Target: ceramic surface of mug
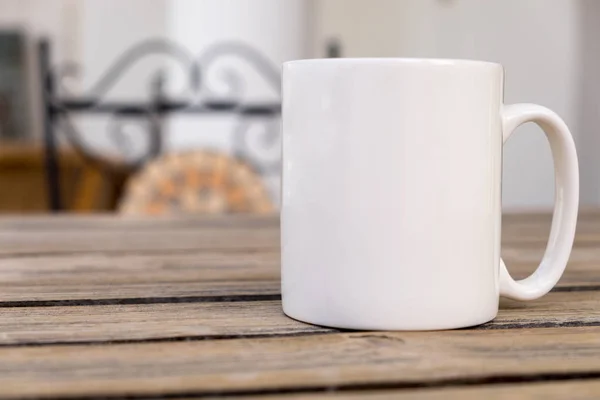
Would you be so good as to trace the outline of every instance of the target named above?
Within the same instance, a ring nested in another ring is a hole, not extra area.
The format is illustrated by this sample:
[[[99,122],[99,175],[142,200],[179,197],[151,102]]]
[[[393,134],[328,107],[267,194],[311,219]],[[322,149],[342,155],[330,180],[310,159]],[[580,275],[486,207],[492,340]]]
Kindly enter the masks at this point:
[[[283,310],[291,317],[314,324],[353,329],[416,330],[458,328],[484,323],[496,317],[500,295],[523,300],[538,298],[554,287],[566,265],[574,239],[579,189],[577,158],[573,140],[564,122],[548,108],[529,104],[503,106],[503,67],[496,63],[462,60],[400,59],[326,59],[290,61],[283,65],[283,153],[281,229]],[[539,124],[549,138],[556,169],[556,205],[548,249],[536,273],[523,281],[513,281],[500,258],[502,145],[517,126],[530,120]]]

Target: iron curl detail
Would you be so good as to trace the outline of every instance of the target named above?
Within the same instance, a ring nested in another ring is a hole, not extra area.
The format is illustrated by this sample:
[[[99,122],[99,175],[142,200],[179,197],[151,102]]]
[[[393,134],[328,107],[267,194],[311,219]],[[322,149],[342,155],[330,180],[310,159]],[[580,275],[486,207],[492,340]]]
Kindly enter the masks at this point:
[[[279,72],[265,56],[253,48],[240,42],[223,42],[210,47],[197,58],[197,63],[202,70],[200,85],[200,92],[204,94],[207,98],[220,97],[215,89],[211,87],[207,78],[212,68],[217,64],[219,60],[227,57],[231,57],[239,59],[251,65],[267,82],[276,92],[278,97],[281,90],[281,85]],[[230,66],[222,71],[221,76],[222,82],[226,92],[229,88],[228,96],[239,99],[243,97],[243,89],[241,76]]]
[[[273,174],[279,171],[281,163],[280,154],[280,145],[281,141],[280,128],[280,118],[274,118],[266,119],[264,118],[242,118],[238,123],[235,129],[233,150],[235,156],[247,162],[254,167],[254,169],[262,175],[268,175]]]
[[[194,58],[188,50],[174,42],[163,39],[151,39],[138,44],[121,55],[95,83],[76,96],[67,83],[69,79],[79,76],[79,68],[73,62],[48,71],[48,78],[54,80],[58,90],[52,90],[44,96],[49,110],[56,116],[56,125],[61,128],[70,144],[87,160],[106,168],[136,168],[148,160],[160,154],[163,148],[163,117],[174,112],[193,114],[213,114],[217,113],[235,115],[238,119],[232,134],[234,153],[256,167],[263,174],[272,174],[279,165],[279,124],[281,83],[278,69],[262,54],[249,46],[238,42],[227,42],[215,44]],[[155,55],[167,56],[183,70],[185,75],[185,84],[182,92],[167,97],[165,92],[166,78],[162,70],[150,77],[151,96],[146,102],[130,102],[108,101],[106,97],[111,89],[116,86],[123,75],[143,58]],[[93,147],[73,122],[70,117],[74,112],[108,114],[108,138],[120,152],[122,165],[115,165],[115,160]],[[257,104],[251,104],[243,100],[246,80],[240,70],[222,62],[228,58],[239,60],[251,67],[266,84],[267,89],[274,94],[275,101]],[[128,128],[133,124],[142,130],[148,139],[140,152],[139,148],[134,149]]]
[[[259,172],[264,175],[270,174],[279,170],[280,162],[279,146],[280,140],[280,131],[279,118],[248,116],[240,113],[233,132],[233,149],[235,155],[249,163]],[[198,63],[203,67],[201,76],[200,89],[206,98],[225,97],[217,94],[207,78],[211,68],[215,67],[220,60],[228,57],[242,60],[250,65],[265,81],[279,99],[281,91],[281,82],[279,72],[265,56],[251,47],[239,42],[225,42],[212,46],[198,57]],[[230,65],[221,75],[223,87],[228,90],[226,96],[236,98],[240,103],[244,95],[241,76]]]
[[[90,101],[89,106],[93,107],[100,103],[110,90],[115,86],[122,75],[136,64],[146,57],[160,55],[169,57],[180,64],[187,77],[187,88],[189,92],[187,96],[185,94],[181,97],[189,97],[198,90],[200,79],[200,72],[192,54],[187,49],[172,41],[165,39],[148,39],[136,45],[120,55],[114,63],[109,68],[90,88],[84,89],[84,98]],[[68,62],[50,72],[56,79],[60,91],[69,96],[75,95],[64,82],[69,79],[79,78],[81,70],[80,66],[73,62]]]

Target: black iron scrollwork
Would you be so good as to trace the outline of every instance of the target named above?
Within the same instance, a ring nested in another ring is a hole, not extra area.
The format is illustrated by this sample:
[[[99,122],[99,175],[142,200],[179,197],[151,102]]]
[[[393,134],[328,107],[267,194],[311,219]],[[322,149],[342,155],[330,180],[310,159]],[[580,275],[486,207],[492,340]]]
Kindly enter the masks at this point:
[[[89,107],[97,105],[118,82],[122,75],[146,57],[159,55],[169,58],[179,64],[187,76],[187,88],[190,93],[196,92],[199,85],[200,73],[193,55],[184,47],[172,41],[165,39],[148,39],[134,46],[118,57],[115,63],[89,88],[84,90],[84,94],[78,94],[86,100]],[[80,74],[80,68],[76,63],[70,62],[50,70],[50,74],[54,76],[58,85],[58,95],[63,97],[75,95],[65,82],[69,79],[78,78]],[[54,103],[60,106],[61,101],[54,99]]]
[[[227,57],[235,57],[247,63],[263,78],[278,99],[281,92],[281,83],[279,71],[267,58],[253,48],[237,42],[227,42],[214,45],[210,47],[196,59],[201,67],[203,72],[199,91],[206,99],[223,98],[221,97],[240,99],[244,98],[243,85],[243,80],[239,70],[229,67],[221,71],[221,85],[224,89],[219,95],[208,78],[211,69],[215,67],[220,59]],[[252,165],[261,173],[266,175],[279,169],[279,138],[280,134],[279,123],[278,113],[271,115],[249,116],[242,113],[233,131],[233,144],[234,154]]]
[[[66,82],[77,75],[79,71],[75,64],[66,64],[61,67],[46,71],[46,78],[55,81],[56,92],[45,93],[47,108],[54,116],[52,128],[59,127],[71,145],[89,161],[109,168],[115,164],[105,153],[97,150],[87,142],[72,120],[74,113],[106,114],[110,119],[107,125],[109,139],[121,154],[123,160],[118,167],[136,167],[159,154],[163,147],[162,120],[164,115],[176,112],[195,114],[225,113],[237,116],[238,122],[232,133],[235,154],[249,162],[264,174],[272,173],[278,166],[278,155],[273,157],[270,150],[278,150],[280,99],[280,81],[279,72],[269,60],[250,46],[236,42],[217,43],[195,57],[183,47],[169,40],[153,39],[142,42],[121,55],[103,76],[81,94],[76,95]],[[167,97],[164,90],[166,82],[164,71],[160,71],[150,80],[151,95],[147,102],[122,102],[106,100],[107,95],[125,73],[143,58],[157,55],[164,56],[178,65],[186,77],[183,92]],[[277,100],[266,103],[254,104],[244,100],[244,77],[239,71],[227,65],[218,72],[217,67],[224,65],[220,61],[227,58],[235,58],[250,66],[267,83]],[[127,132],[133,124],[144,131],[147,139],[145,148],[136,156],[132,156],[132,141]]]
[[[281,84],[279,71],[274,66],[266,57],[256,50],[244,44],[237,42],[224,42],[211,46],[197,58],[198,65],[201,66],[203,74],[200,90],[210,97],[215,95],[215,90],[210,86],[210,82],[205,78],[217,62],[224,57],[231,56],[238,58],[250,64],[266,81],[276,92],[278,96],[281,90]],[[244,96],[241,90],[243,79],[233,68],[228,68],[221,71],[222,82],[226,88],[230,89],[228,95],[240,99]]]
[[[279,168],[279,146],[280,82],[279,70],[263,55],[248,45],[236,42],[217,43],[195,57],[188,50],[172,41],[161,39],[150,39],[139,44],[122,54],[110,68],[92,85],[81,94],[76,94],[68,87],[67,80],[77,76],[79,69],[75,63],[52,69],[50,65],[49,43],[45,41],[40,42],[39,51],[40,72],[42,81],[45,117],[44,132],[51,209],[57,210],[61,208],[58,170],[56,152],[56,129],[60,129],[68,141],[84,158],[105,168],[134,168],[159,154],[163,147],[163,116],[171,113],[208,114],[223,113],[236,116],[238,120],[232,134],[235,155],[249,162],[262,174],[271,174]],[[166,78],[162,70],[152,77],[150,84],[150,98],[144,102],[109,101],[106,96],[126,72],[143,58],[160,55],[174,62],[180,67],[186,77],[183,90],[176,95],[167,96],[165,92]],[[80,113],[104,114],[109,117],[107,137],[121,153],[121,161],[115,163],[114,158],[90,145],[73,122],[73,115]],[[232,57],[249,65],[267,83],[277,100],[255,104],[243,99],[245,77],[236,69],[228,67],[218,72],[219,60]],[[133,124],[143,131],[147,139],[145,148],[137,156],[128,130]],[[211,80],[210,76],[217,76],[217,80]]]
[[[57,86],[57,95],[46,96],[49,106],[57,116],[57,125],[75,150],[90,162],[101,165],[105,168],[120,167],[135,167],[160,153],[163,141],[160,127],[161,103],[165,101],[162,92],[164,85],[164,75],[161,70],[151,80],[152,100],[147,103],[132,104],[113,102],[108,104],[105,100],[108,93],[118,82],[122,75],[143,59],[152,56],[161,55],[171,59],[181,66],[187,78],[184,90],[178,97],[191,99],[198,88],[200,74],[193,55],[183,47],[174,42],[162,39],[151,39],[138,44],[120,56],[114,64],[89,88],[84,91],[85,95],[76,95],[68,86],[66,82],[70,79],[77,78],[80,70],[75,63],[69,63],[48,72],[49,76],[55,79]],[[104,111],[108,116],[108,137],[120,151],[124,165],[117,165],[103,153],[96,150],[87,142],[72,120],[74,111],[95,113]],[[140,156],[132,157],[132,142],[127,133],[132,125],[145,132],[147,145]],[[174,112],[178,107],[185,107],[184,103],[172,108]],[[132,119],[130,114],[135,114],[137,118]]]

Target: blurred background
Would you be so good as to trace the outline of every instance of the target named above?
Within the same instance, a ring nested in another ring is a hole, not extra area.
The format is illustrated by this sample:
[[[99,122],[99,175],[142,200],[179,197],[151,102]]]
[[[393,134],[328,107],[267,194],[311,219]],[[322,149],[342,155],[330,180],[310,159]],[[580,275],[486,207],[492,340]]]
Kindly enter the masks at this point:
[[[0,0],[0,213],[79,212],[117,212],[125,214],[214,213],[240,212],[261,213],[276,211],[279,200],[279,142],[280,64],[286,60],[321,57],[436,57],[481,59],[503,63],[506,73],[505,103],[534,102],[550,107],[563,117],[574,134],[580,157],[582,206],[600,205],[600,77],[600,2],[590,0],[173,0]],[[549,147],[540,129],[529,123],[505,145],[503,176],[503,207],[508,210],[551,209],[553,202],[553,172]]]

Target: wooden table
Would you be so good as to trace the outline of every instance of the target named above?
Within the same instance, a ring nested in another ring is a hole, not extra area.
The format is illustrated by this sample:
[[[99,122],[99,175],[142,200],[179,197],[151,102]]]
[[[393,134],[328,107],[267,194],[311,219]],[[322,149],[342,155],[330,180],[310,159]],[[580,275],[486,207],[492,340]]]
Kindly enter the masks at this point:
[[[280,307],[278,225],[277,218],[121,219],[114,217],[5,217],[0,220],[0,396],[12,398],[39,397],[88,399],[199,398],[218,396],[258,398],[268,395],[285,398],[413,398],[439,399],[600,398],[600,212],[590,211],[581,215],[575,249],[566,273],[557,288],[543,299],[528,303],[503,300],[497,320],[474,329],[412,333],[339,331],[299,323],[283,316]],[[522,277],[533,269],[543,253],[550,223],[547,214],[504,216],[503,255],[514,275]]]

